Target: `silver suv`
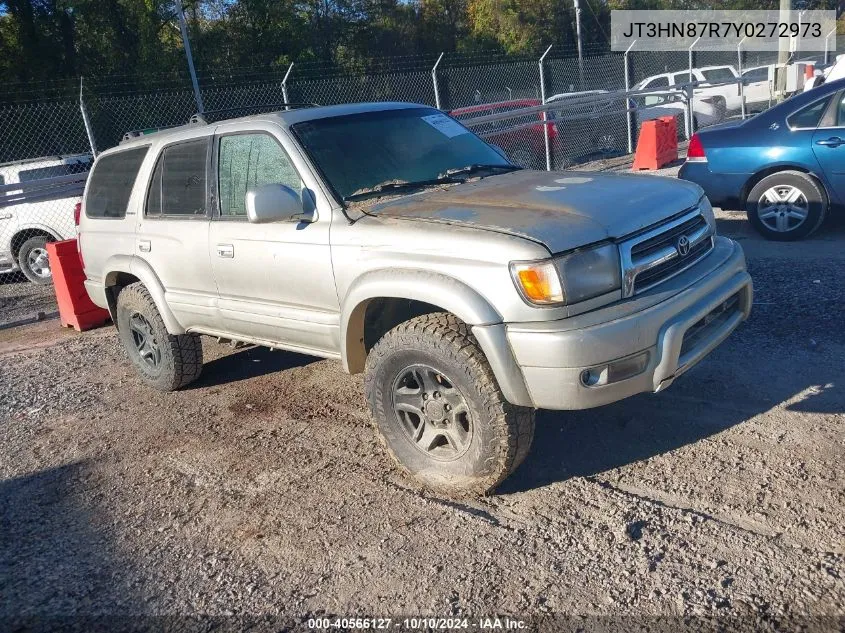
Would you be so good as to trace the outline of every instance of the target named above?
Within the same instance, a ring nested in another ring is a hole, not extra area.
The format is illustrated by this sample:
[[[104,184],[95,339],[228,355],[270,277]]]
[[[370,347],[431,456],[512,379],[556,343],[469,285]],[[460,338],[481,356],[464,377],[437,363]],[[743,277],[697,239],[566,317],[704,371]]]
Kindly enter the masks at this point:
[[[716,234],[712,208],[696,184],[649,176],[530,171],[513,166],[496,150],[440,111],[414,104],[382,103],[298,109],[215,123],[199,122],[131,140],[99,155],[85,190],[79,242],[91,299],[111,312],[123,344],[143,379],[155,388],[173,391],[197,378],[202,366],[201,334],[340,360],[347,372],[364,372],[366,397],[386,448],[403,468],[427,486],[452,494],[488,493],[526,457],[533,436],[535,408],[583,410],[641,393],[662,391],[725,339],[750,313],[753,289],[740,246]]]

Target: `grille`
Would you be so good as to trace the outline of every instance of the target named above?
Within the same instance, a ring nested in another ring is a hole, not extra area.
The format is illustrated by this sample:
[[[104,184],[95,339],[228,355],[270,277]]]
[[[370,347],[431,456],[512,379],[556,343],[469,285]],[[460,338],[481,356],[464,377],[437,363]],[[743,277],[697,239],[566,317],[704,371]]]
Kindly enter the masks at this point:
[[[689,236],[696,231],[706,226],[706,221],[703,216],[699,215],[677,226],[670,228],[665,232],[637,244],[632,247],[631,252],[631,256],[634,261],[638,259],[645,258],[668,246],[674,248],[678,238],[683,235]]]
[[[712,249],[712,238],[709,237],[691,248],[687,256],[683,257],[677,257],[642,272],[636,277],[634,287],[634,293],[639,292],[660,282],[666,279],[688,267],[697,261]],[[684,233],[679,233],[678,238],[679,236]]]

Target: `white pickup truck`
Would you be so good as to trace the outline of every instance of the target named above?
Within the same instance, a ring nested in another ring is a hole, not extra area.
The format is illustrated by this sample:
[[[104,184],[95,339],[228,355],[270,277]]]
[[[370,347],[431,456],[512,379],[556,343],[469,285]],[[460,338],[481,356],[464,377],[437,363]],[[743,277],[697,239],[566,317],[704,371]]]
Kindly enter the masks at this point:
[[[693,81],[703,85],[696,86],[693,102],[694,106],[701,104],[712,104],[723,118],[726,111],[737,110],[741,109],[741,98],[738,80],[739,75],[733,66],[711,66],[692,69],[692,79],[690,79],[690,70],[685,70],[651,76],[641,81],[634,88],[638,90],[656,90],[682,86]]]

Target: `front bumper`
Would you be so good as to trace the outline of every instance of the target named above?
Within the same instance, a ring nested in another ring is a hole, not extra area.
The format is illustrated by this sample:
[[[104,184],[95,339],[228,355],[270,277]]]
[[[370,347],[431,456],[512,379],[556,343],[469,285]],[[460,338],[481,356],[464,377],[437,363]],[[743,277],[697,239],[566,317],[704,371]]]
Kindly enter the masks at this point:
[[[507,339],[524,379],[526,387],[534,407],[549,409],[584,409],[611,403],[638,393],[661,391],[703,358],[727,337],[750,314],[753,292],[741,246],[721,236],[710,255],[684,273],[629,301],[560,321],[507,325]],[[609,366],[621,367],[630,358],[640,358],[644,366],[634,375],[604,384],[592,384],[584,378],[586,370],[596,376]]]

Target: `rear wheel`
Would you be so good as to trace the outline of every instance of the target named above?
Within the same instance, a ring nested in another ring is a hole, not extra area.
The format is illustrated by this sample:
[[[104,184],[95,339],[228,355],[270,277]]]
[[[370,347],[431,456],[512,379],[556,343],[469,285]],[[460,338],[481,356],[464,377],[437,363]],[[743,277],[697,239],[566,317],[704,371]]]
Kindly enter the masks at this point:
[[[22,272],[28,280],[36,284],[43,285],[52,283],[52,273],[50,268],[46,246],[47,242],[52,240],[43,235],[29,238],[22,245],[18,253],[18,264]]]
[[[194,381],[200,374],[202,367],[202,348],[199,336],[190,334],[172,335],[168,332],[151,296],[143,284],[135,283],[124,288],[118,296],[116,314],[120,340],[141,377],[149,385],[161,391],[173,391]]]
[[[828,209],[828,202],[825,193],[819,183],[811,176],[802,172],[792,171],[783,171],[765,177],[752,188],[746,201],[746,211],[749,221],[759,233],[768,239],[778,241],[789,241],[801,239],[810,235],[823,223]]]
[[[426,486],[449,495],[485,494],[491,491],[519,465],[529,451],[534,429],[534,410],[509,404],[500,391],[492,371],[468,326],[449,313],[435,313],[417,317],[397,326],[380,339],[367,358],[365,389],[369,405],[382,439],[390,454],[403,469]]]

